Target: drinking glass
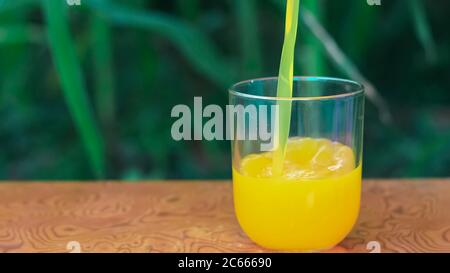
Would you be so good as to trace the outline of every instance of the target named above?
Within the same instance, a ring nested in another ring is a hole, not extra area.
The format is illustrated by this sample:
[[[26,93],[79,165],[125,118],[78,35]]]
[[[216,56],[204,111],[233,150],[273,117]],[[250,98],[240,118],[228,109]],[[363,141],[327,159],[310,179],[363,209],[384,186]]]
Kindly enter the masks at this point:
[[[230,106],[228,124],[232,141],[233,190],[235,211],[239,224],[247,235],[256,243],[266,248],[280,250],[319,251],[334,247],[348,235],[357,220],[360,206],[364,110],[364,87],[356,82],[342,79],[319,77],[295,77],[293,84],[293,95],[290,99],[277,97],[277,78],[267,78],[250,80],[238,83],[231,87],[229,91]],[[274,165],[276,159],[275,150],[281,148],[279,138],[280,122],[289,122],[289,120],[280,120],[283,111],[290,114],[289,139],[284,154],[283,168],[281,173],[276,173]]]

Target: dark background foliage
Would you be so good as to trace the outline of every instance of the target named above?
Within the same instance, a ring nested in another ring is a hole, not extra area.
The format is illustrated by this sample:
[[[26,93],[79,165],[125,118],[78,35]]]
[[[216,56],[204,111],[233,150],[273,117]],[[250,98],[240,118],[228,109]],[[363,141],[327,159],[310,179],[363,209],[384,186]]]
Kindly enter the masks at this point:
[[[193,105],[193,96],[202,96],[204,104],[227,104],[227,87],[234,82],[250,78],[277,75],[283,35],[283,0],[81,0],[81,6],[69,6],[65,0],[0,0],[0,179],[93,179],[214,178],[230,178],[230,148],[228,142],[174,142],[170,136],[172,107],[178,104]],[[302,12],[310,12],[317,20],[319,26],[308,24],[303,13],[299,33],[295,74],[343,77],[359,80],[363,77],[372,83],[388,108],[373,100],[367,100],[364,163],[364,177],[437,177],[450,176],[450,24],[450,0],[381,0],[381,6],[370,6],[363,0],[301,0]],[[344,63],[324,48],[331,40],[313,35],[317,27],[323,27],[345,56]],[[389,111],[391,119],[382,119]]]

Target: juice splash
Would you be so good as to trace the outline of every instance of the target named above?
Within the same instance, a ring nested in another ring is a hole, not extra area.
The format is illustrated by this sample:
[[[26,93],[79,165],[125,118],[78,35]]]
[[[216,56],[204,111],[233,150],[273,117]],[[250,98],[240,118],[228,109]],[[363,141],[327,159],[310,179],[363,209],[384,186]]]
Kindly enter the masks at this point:
[[[288,140],[286,151],[283,171],[280,176],[274,176],[272,161],[276,154],[272,152],[249,155],[242,160],[239,169],[233,168],[233,178],[234,200],[236,214],[241,227],[250,238],[260,245],[271,249],[307,251],[328,249],[339,243],[351,230],[358,216],[360,204],[361,178],[361,166],[355,166],[355,159],[352,149],[342,144],[325,139],[299,138]]]
[[[294,56],[298,25],[299,5],[300,5],[299,0],[287,0],[286,15],[285,34],[279,73],[277,91],[277,96],[281,98],[288,98],[292,97],[293,79]],[[279,110],[277,122],[278,126],[275,131],[275,146],[276,152],[273,161],[273,170],[275,175],[280,175],[283,169],[283,165],[286,149],[286,144],[289,136],[291,109],[291,103],[287,101],[280,101],[278,104]]]

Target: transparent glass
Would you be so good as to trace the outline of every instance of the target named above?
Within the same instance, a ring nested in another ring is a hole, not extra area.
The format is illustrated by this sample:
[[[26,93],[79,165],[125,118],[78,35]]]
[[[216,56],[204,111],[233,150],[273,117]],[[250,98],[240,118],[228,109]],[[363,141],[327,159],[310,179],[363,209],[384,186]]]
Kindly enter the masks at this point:
[[[276,98],[277,78],[268,78],[251,80],[235,84],[229,91],[231,109],[243,109],[243,112],[230,112],[229,124],[232,140],[232,156],[234,201],[236,216],[244,232],[256,243],[267,248],[281,250],[316,251],[332,248],[345,238],[351,230],[358,217],[360,204],[364,109],[364,89],[362,85],[352,81],[332,78],[310,77],[295,77],[293,85],[293,98]],[[281,173],[274,171],[275,151],[279,112],[282,107],[290,107],[291,117],[288,143]]]

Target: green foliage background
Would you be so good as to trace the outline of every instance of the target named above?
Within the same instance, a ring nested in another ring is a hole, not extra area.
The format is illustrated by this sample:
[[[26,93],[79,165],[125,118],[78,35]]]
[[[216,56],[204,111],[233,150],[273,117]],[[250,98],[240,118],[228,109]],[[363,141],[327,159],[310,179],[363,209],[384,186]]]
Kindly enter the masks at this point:
[[[248,78],[277,75],[283,35],[283,0],[81,0],[81,6],[68,6],[65,0],[0,0],[0,179],[96,179],[217,178],[230,178],[230,148],[227,142],[174,142],[170,136],[172,106],[179,104],[192,105],[194,96],[202,96],[204,104],[227,104],[227,88],[233,83]],[[353,78],[352,69],[356,69],[375,86],[388,108],[381,108],[371,101],[367,102],[364,164],[364,176],[369,177],[437,177],[450,176],[450,35],[448,31],[450,2],[445,0],[382,0],[382,6],[370,6],[363,0],[302,0],[302,10],[310,11],[347,57],[342,63],[325,50],[326,41],[314,35],[310,25],[301,22],[298,40],[296,74]],[[389,110],[392,117],[391,122],[379,118]]]

